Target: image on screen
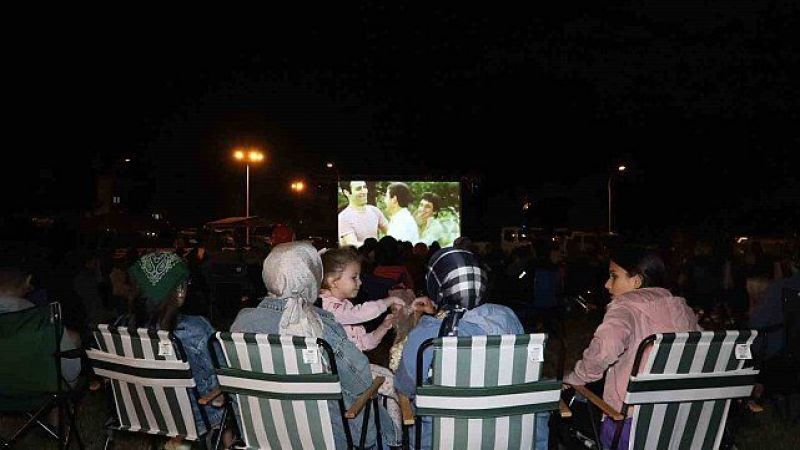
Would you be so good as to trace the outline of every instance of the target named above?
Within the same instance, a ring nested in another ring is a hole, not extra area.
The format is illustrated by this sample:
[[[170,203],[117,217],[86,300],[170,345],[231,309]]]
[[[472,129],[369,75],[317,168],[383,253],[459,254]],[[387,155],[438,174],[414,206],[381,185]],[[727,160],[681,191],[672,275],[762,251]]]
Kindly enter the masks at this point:
[[[338,192],[338,232],[339,244],[361,246],[366,239],[371,237],[377,239],[389,235],[400,241],[406,241],[416,244],[420,242],[430,245],[435,241],[442,247],[450,246],[460,235],[460,219],[461,207],[459,182],[427,181],[375,181],[353,180],[340,182]]]

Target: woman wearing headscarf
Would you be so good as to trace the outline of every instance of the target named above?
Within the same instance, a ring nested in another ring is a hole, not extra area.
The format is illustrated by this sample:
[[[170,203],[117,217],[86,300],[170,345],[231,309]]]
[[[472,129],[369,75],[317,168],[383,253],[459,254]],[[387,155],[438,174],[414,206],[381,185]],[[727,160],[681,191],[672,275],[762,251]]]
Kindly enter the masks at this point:
[[[144,301],[144,316],[133,314],[120,317],[115,325],[170,331],[180,342],[192,372],[200,396],[205,396],[218,387],[218,380],[215,374],[208,346],[209,339],[215,331],[209,322],[203,316],[184,315],[179,312],[185,301],[189,269],[184,260],[174,253],[168,252],[153,252],[143,256],[129,268],[128,273],[138,288],[140,296]],[[216,429],[221,423],[223,409],[210,404],[202,406],[202,411],[194,398],[190,396],[192,408],[199,433],[204,433],[202,415],[206,416],[211,427]],[[190,448],[189,444],[181,444],[173,438],[164,448]]]
[[[426,276],[426,283],[429,297],[438,304],[439,309],[435,316],[427,315],[421,317],[416,327],[409,332],[395,377],[395,386],[398,391],[410,397],[414,397],[416,388],[417,351],[425,340],[441,336],[473,336],[515,334],[524,334],[524,328],[513,311],[507,307],[501,305],[482,303],[487,287],[487,276],[476,258],[469,250],[447,247],[435,252],[430,259]],[[536,448],[547,448],[548,430],[547,426],[548,414],[538,414],[536,424]],[[430,417],[424,417],[422,423],[422,448],[431,448],[431,436]],[[432,363],[432,348],[428,348],[423,355],[423,365],[428,368]],[[423,305],[424,300],[415,300],[414,305],[415,309],[429,309],[431,305]]]
[[[256,308],[247,308],[240,311],[231,327],[232,332],[266,333],[321,338],[331,346],[335,356],[346,408],[350,406],[360,394],[370,387],[372,380],[368,358],[349,340],[345,331],[332,314],[312,305],[318,296],[323,276],[322,261],[315,248],[309,242],[292,242],[276,245],[264,261],[262,275],[268,294]],[[384,409],[380,407],[382,438],[384,445],[400,445],[390,418]],[[334,430],[334,436],[337,448],[346,448],[345,433],[336,403],[329,402]],[[363,417],[360,415],[355,419],[349,421],[351,436],[360,436]],[[374,422],[370,421],[366,442],[367,447],[374,446],[377,442]]]

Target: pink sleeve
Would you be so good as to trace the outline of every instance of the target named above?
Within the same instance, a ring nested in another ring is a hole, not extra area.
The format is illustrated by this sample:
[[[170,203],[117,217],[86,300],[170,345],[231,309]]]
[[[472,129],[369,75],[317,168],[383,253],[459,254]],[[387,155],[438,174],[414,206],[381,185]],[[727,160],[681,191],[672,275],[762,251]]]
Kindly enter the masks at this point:
[[[634,322],[630,312],[624,308],[612,307],[606,314],[603,321],[595,332],[592,340],[587,348],[583,353],[583,358],[576,363],[573,372],[564,377],[564,382],[568,384],[583,385],[601,379],[606,369],[617,361],[622,353],[628,348],[628,342],[632,333],[631,328]]]
[[[330,311],[334,316],[337,322],[343,325],[352,325],[364,323],[381,315],[387,308],[384,302],[380,300],[363,303],[346,309],[344,308],[340,308]]]
[[[368,351],[373,349],[377,347],[381,342],[383,338],[391,327],[392,326],[386,327],[382,325],[376,329],[372,332],[368,333],[358,336],[358,341],[355,345],[362,351]]]

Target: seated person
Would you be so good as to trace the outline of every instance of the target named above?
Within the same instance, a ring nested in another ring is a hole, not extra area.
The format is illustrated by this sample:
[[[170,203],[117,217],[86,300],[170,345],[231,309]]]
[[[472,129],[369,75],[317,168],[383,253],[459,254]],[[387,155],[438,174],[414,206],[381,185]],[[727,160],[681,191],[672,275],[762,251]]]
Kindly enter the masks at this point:
[[[417,351],[425,340],[439,336],[472,336],[514,334],[524,334],[524,328],[512,310],[504,306],[492,304],[482,304],[487,286],[487,279],[476,258],[470,251],[448,247],[440,250],[431,257],[426,280],[429,296],[438,302],[439,310],[436,316],[422,316],[416,326],[409,332],[395,376],[395,386],[398,391],[410,397],[415,395],[416,385]],[[548,414],[538,414],[536,424],[536,448],[546,449],[548,436]],[[422,448],[431,448],[432,431],[430,417],[424,417],[422,423]],[[428,299],[416,299],[413,308],[431,313],[435,312],[433,306]],[[432,348],[426,350],[423,356],[424,367],[430,367],[433,357]]]
[[[372,377],[368,358],[348,339],[348,335],[332,314],[314,306],[323,278],[322,262],[315,248],[309,242],[292,242],[278,245],[270,253],[264,261],[262,274],[268,294],[256,308],[245,308],[240,311],[231,327],[232,332],[264,333],[322,338],[330,345],[334,352],[346,408],[352,405],[358,396],[372,385]],[[330,414],[337,448],[346,448],[346,442],[338,406],[335,402],[329,402]],[[386,410],[381,407],[380,412],[382,438],[384,445],[399,445],[399,440]],[[349,421],[352,438],[356,441],[360,438],[363,415]],[[374,422],[370,419],[366,442],[367,447],[374,446],[377,442]]]
[[[331,313],[338,322],[342,324],[350,339],[360,351],[368,351],[377,347],[388,331],[392,328],[394,315],[390,313],[393,307],[405,307],[405,302],[401,299],[393,297],[388,297],[381,300],[372,300],[355,305],[349,300],[356,297],[361,286],[360,273],[361,267],[359,254],[349,246],[326,251],[322,256],[324,275],[320,294],[323,309]],[[363,324],[382,315],[389,311],[377,329],[371,332],[367,332]]]
[[[205,317],[180,314],[180,309],[185,301],[189,271],[185,262],[176,253],[166,252],[153,252],[142,256],[129,270],[129,274],[139,291],[144,302],[145,317],[138,317],[134,313],[118,318],[115,325],[169,331],[180,341],[197,387],[199,396],[206,396],[219,387],[208,347],[209,338],[216,332]],[[211,427],[215,428],[221,425],[223,408],[208,404],[202,406]],[[192,408],[199,433],[204,433],[202,416],[199,405],[192,398]],[[168,445],[174,448],[180,446],[176,437]]]
[[[594,336],[583,356],[575,365],[574,371],[564,376],[564,383],[571,385],[583,385],[606,377],[602,399],[616,410],[620,412],[638,348],[642,340],[651,334],[673,332],[702,331],[694,313],[683,298],[674,296],[669,290],[662,288],[665,272],[663,260],[654,253],[643,252],[631,247],[622,247],[612,253],[609,265],[609,278],[605,286],[612,298],[602,322],[595,331]],[[604,448],[611,448],[617,423],[607,418],[602,421],[600,440]],[[628,418],[624,422],[618,448],[627,448],[632,418]]]
[[[35,307],[35,305],[23,297],[31,291],[31,276],[16,268],[6,267],[0,267],[0,314],[15,312]],[[81,369],[80,358],[62,358],[61,363],[62,376],[72,388],[77,384]],[[73,330],[69,330],[65,328],[61,340],[60,351],[66,351],[73,350],[81,347],[81,340],[79,334]]]

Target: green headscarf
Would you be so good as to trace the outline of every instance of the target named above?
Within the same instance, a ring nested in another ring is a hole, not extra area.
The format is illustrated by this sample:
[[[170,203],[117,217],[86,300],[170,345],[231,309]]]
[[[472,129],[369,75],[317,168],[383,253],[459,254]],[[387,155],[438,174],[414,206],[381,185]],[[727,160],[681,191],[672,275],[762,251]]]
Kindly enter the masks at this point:
[[[154,311],[167,299],[178,286],[188,278],[189,272],[187,265],[179,256],[171,252],[153,252],[143,256],[129,268],[128,272],[138,285],[143,295],[147,300],[146,304],[148,312]]]

